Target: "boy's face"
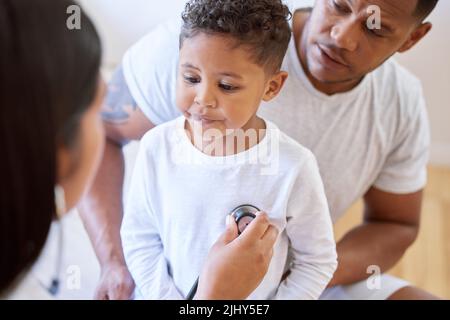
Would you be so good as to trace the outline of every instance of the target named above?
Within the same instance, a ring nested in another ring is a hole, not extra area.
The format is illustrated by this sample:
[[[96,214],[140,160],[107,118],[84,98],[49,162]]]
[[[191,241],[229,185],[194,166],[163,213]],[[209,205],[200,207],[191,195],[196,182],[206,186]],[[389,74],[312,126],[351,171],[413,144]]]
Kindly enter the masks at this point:
[[[177,105],[188,120],[192,128],[201,126],[202,130],[217,129],[224,135],[227,129],[244,129],[252,128],[261,100],[269,101],[278,93],[287,74],[280,72],[272,76],[268,76],[263,68],[252,61],[247,50],[242,47],[233,48],[235,44],[232,39],[222,36],[200,33],[194,37],[185,39],[180,50],[180,58],[177,85]]]

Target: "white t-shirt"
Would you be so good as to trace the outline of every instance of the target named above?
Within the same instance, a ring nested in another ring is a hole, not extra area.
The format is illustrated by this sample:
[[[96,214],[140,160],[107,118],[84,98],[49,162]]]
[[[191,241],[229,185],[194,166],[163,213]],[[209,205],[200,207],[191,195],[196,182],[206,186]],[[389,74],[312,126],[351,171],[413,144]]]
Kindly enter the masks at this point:
[[[306,77],[297,55],[294,40],[291,40],[282,68],[289,73],[289,77],[279,96],[271,102],[260,106],[259,115],[275,123],[282,131],[313,152],[317,159],[324,184],[332,218],[334,222],[372,186],[387,192],[402,194],[416,192],[426,185],[426,166],[428,159],[430,139],[429,126],[421,84],[413,75],[391,59],[366,76],[358,86],[348,92],[328,96],[315,89]],[[172,120],[180,115],[175,103],[175,97],[179,44],[180,21],[172,20],[156,28],[131,48],[124,57],[123,68],[127,84],[135,100],[149,120],[156,125]]]
[[[312,153],[284,134],[273,123],[267,122],[266,135],[260,143],[246,151],[232,156],[216,157],[206,155],[193,146],[184,129],[185,118],[179,118],[152,129],[142,139],[126,203],[121,233],[126,261],[141,296],[146,299],[182,299],[187,296],[199,274],[211,247],[225,229],[225,217],[238,205],[251,204],[268,213],[270,219],[280,232],[268,272],[259,287],[250,295],[249,299],[317,299],[331,279],[337,265],[337,258],[331,220],[323,187],[315,158]],[[281,283],[289,249],[291,259],[290,275]]]

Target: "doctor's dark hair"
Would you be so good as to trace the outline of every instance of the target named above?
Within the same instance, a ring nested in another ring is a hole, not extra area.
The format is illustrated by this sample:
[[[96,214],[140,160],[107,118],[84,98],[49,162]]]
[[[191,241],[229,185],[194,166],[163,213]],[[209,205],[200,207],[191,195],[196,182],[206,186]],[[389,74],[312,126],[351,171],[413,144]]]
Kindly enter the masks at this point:
[[[182,47],[184,40],[194,37],[200,33],[228,36],[235,41],[235,47],[242,46],[248,48],[251,57],[255,63],[263,67],[269,72],[275,72],[279,70],[287,50],[291,35],[291,30],[288,22],[292,15],[287,6],[283,4],[281,0],[189,0],[182,15],[183,23],[180,35],[180,48]]]
[[[76,3],[68,0],[0,0],[0,194],[0,292],[11,286],[18,278],[37,258],[46,241],[51,223],[55,216],[55,203],[54,188],[57,183],[57,149],[61,146],[76,149],[81,116],[89,109],[97,93],[101,51],[100,39],[92,23],[81,10],[81,30],[69,30],[65,22],[70,16],[67,12],[68,7]]]

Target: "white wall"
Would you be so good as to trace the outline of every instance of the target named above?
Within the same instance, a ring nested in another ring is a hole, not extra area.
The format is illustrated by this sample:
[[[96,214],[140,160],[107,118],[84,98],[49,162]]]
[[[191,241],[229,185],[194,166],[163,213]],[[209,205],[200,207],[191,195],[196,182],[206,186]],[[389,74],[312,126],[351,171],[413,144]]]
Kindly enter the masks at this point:
[[[450,30],[450,0],[440,0],[438,6],[429,19],[434,24],[434,28],[428,36],[409,52],[397,56],[398,60],[422,80],[427,101],[432,131],[432,144],[431,157],[432,163],[450,167]],[[92,17],[99,30],[102,37],[105,50],[105,66],[111,68],[116,65],[127,48],[142,36],[156,24],[170,17],[179,16],[184,6],[185,0],[167,0],[163,1],[147,0],[79,0]],[[285,0],[287,4],[300,3],[312,4],[314,0]]]
[[[158,0],[79,0],[83,7],[94,21],[102,38],[104,49],[104,62],[106,66],[116,65],[120,60],[125,50],[159,23],[171,17],[175,17],[180,15],[184,7],[185,0],[166,0],[162,1]]]
[[[430,34],[425,37],[417,46],[407,53],[397,55],[397,59],[411,71],[422,80],[429,112],[432,134],[431,160],[435,164],[450,166],[450,0],[440,0],[437,7],[428,19],[434,26]]]

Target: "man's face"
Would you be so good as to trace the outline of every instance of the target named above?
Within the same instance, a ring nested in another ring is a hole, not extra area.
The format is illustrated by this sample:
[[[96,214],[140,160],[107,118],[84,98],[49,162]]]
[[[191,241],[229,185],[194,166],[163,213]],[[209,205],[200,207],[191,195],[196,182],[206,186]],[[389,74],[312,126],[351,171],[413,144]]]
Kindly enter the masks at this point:
[[[411,34],[418,26],[418,18],[413,15],[418,0],[317,0],[309,21],[308,26],[303,36],[303,48],[306,58],[307,68],[314,78],[323,83],[338,83],[357,80],[380,65],[401,48],[409,38]],[[367,21],[374,13],[367,10],[372,4],[380,7],[381,21],[381,29],[372,28],[367,25]]]

